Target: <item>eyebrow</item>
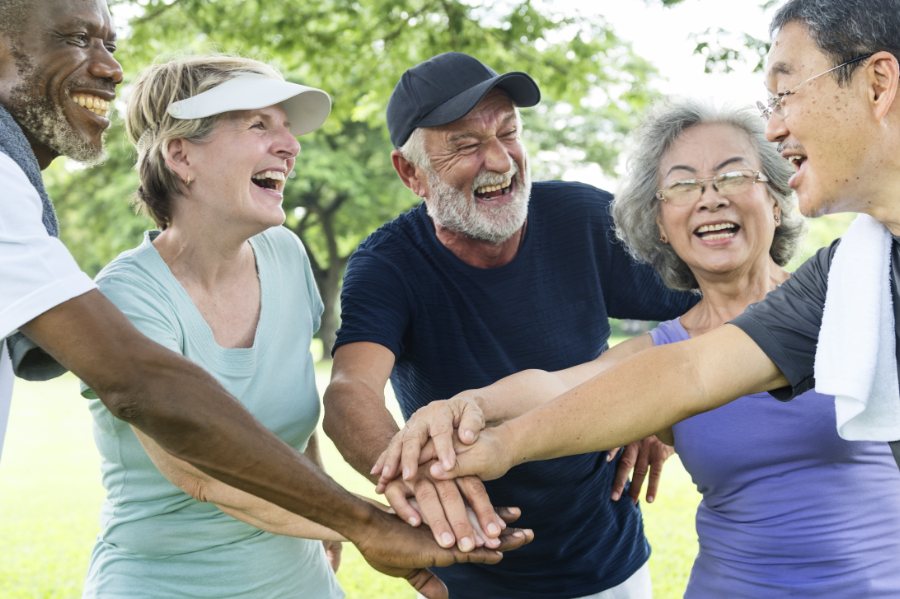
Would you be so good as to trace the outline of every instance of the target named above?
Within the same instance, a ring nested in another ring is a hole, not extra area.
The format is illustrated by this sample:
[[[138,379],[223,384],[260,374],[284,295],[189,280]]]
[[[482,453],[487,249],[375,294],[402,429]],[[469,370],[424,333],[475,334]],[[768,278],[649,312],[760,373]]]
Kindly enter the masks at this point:
[[[448,142],[455,143],[462,139],[471,138],[476,139],[480,139],[481,135],[474,131],[468,130],[453,134],[448,137]],[[509,115],[502,120],[500,124],[500,128],[504,127],[509,125],[511,121],[517,121],[517,116],[514,110]]]
[[[67,28],[82,28],[91,32],[95,32],[104,28],[106,24],[99,24],[96,22],[86,20],[80,17],[74,17],[62,27]],[[110,27],[108,35],[104,38],[108,41],[116,41],[117,39],[115,28]]]
[[[723,161],[716,165],[713,170],[716,172],[729,165],[742,162],[746,163],[747,162],[745,158],[741,156],[734,156]],[[666,177],[676,170],[684,170],[693,174],[697,174],[697,170],[690,166],[684,165],[673,165],[665,175]]]

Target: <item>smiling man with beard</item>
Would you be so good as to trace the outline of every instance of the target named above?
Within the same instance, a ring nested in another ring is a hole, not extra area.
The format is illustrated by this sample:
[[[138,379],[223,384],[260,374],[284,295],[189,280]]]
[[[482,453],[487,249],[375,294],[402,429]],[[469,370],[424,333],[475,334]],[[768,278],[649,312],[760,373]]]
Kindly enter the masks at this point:
[[[608,193],[580,183],[531,182],[518,108],[536,105],[541,95],[535,82],[521,71],[500,75],[465,53],[443,53],[408,70],[397,83],[387,108],[393,164],[403,183],[424,202],[373,233],[349,259],[342,294],[342,322],[334,352],[333,378],[325,394],[324,428],[353,467],[376,480],[372,466],[398,428],[385,406],[384,389],[389,377],[406,418],[420,406],[528,368],[558,369],[592,359],[605,350],[610,332],[608,317],[658,320],[681,313],[695,301],[691,296],[667,291],[651,268],[635,264],[614,239]],[[527,548],[507,556],[500,568],[442,568],[439,573],[455,598],[606,597],[611,588],[620,597],[648,597],[650,592],[646,563],[649,551],[636,503],[611,499],[618,463],[595,453],[530,466],[486,487],[475,477],[437,483],[415,473],[388,484],[384,494],[400,516],[414,524],[426,520],[440,544],[468,550],[482,543],[490,546],[503,525],[490,505],[521,506],[523,519],[535,532],[535,541]],[[469,524],[465,505],[469,504],[480,527]]]
[[[426,532],[414,529],[343,490],[310,461],[264,428],[210,376],[196,365],[144,337],[100,293],[57,238],[57,221],[40,172],[61,154],[89,163],[102,157],[103,135],[109,124],[107,113],[123,72],[114,56],[116,35],[105,0],[0,0],[0,189],[0,282],[0,444],[6,423],[13,379],[11,354],[20,372],[42,379],[70,369],[93,389],[111,412],[155,439],[163,448],[221,480],[338,531],[357,544],[368,561],[386,573],[405,576],[415,587],[437,597],[446,591],[423,567],[456,561],[499,561],[496,551],[480,551],[475,555],[439,548]],[[527,542],[526,535],[519,535],[503,548]],[[32,342],[44,349],[55,361],[36,348]]]

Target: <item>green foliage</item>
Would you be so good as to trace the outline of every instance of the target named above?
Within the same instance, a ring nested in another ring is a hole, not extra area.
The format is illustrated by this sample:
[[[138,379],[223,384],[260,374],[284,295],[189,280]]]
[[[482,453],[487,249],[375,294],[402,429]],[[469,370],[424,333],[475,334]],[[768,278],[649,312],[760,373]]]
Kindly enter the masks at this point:
[[[401,184],[390,165],[391,147],[384,122],[384,110],[392,88],[405,69],[437,53],[454,50],[471,53],[499,71],[520,70],[530,73],[541,85],[544,101],[538,109],[525,111],[526,139],[532,153],[535,179],[557,176],[578,163],[596,163],[611,173],[624,136],[653,97],[646,84],[654,71],[602,22],[589,22],[538,7],[530,0],[508,0],[485,6],[472,0],[286,0],[135,0],[110,3],[118,21],[127,20],[117,55],[131,80],[149,63],[175,54],[217,52],[236,53],[273,63],[290,79],[323,88],[334,96],[334,112],[321,130],[301,140],[304,149],[285,195],[288,224],[307,243],[326,306],[323,328],[326,343],[335,324],[335,306],[341,274],[349,254],[367,234],[417,201]],[[137,244],[146,222],[129,211],[129,199],[136,186],[132,151],[125,146],[118,123],[110,132],[110,157],[106,164],[93,170],[56,168],[49,176],[51,193],[59,204],[67,243],[88,271],[93,272],[120,251]]]

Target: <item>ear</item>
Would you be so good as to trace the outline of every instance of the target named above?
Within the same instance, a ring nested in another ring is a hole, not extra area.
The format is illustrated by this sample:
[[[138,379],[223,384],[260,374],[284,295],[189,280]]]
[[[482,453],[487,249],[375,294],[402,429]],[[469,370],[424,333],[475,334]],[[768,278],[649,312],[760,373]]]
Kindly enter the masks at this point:
[[[666,233],[665,229],[658,216],[657,215],[656,223],[658,228],[659,236],[659,240],[664,244],[668,244],[668,237]]]
[[[168,142],[164,150],[165,158],[165,162],[168,168],[180,178],[184,182],[188,182],[192,180],[190,153],[190,144],[182,138],[177,138]]]
[[[405,158],[399,150],[396,149],[391,152],[392,165],[404,184],[408,188],[419,197],[425,197],[428,192],[427,180],[423,172],[416,166]]]
[[[874,54],[869,60],[866,70],[868,77],[868,96],[872,106],[874,116],[881,122],[890,112],[895,101],[900,83],[900,65],[894,55],[886,51],[881,51]]]

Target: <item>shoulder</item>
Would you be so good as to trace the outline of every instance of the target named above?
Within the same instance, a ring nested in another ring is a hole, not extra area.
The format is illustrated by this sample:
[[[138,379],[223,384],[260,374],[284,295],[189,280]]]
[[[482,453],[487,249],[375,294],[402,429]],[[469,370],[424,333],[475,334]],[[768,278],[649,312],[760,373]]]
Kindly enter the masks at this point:
[[[145,233],[144,241],[137,247],[124,251],[102,269],[95,278],[98,288],[115,303],[121,303],[124,299],[129,298],[128,304],[145,303],[153,303],[155,299],[168,297],[167,286],[161,272],[165,265],[150,241],[149,233]],[[140,290],[139,294],[134,292]]]
[[[304,245],[298,236],[291,230],[284,226],[276,226],[268,229],[252,238],[252,242],[254,249],[257,253],[264,253],[279,257],[292,256],[297,257],[304,260],[308,259],[307,251]]]
[[[608,206],[611,202],[613,197],[611,193],[588,184],[580,182],[558,181],[540,181],[533,183],[531,196],[532,200],[540,202],[559,200],[582,203],[588,205],[603,205]]]

